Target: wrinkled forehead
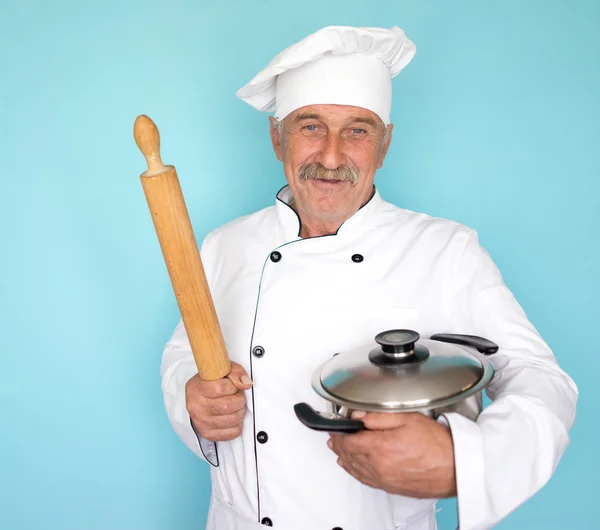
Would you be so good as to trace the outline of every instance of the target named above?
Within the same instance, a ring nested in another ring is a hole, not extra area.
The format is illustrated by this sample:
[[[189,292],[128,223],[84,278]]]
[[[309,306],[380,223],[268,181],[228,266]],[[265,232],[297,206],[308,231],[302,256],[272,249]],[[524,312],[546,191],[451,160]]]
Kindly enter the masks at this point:
[[[296,109],[283,120],[286,124],[296,124],[308,120],[312,120],[319,121],[327,125],[336,126],[340,126],[358,123],[369,125],[375,129],[380,130],[385,130],[385,124],[377,114],[370,110],[362,107],[345,105],[329,104],[316,104],[314,105],[309,105]]]

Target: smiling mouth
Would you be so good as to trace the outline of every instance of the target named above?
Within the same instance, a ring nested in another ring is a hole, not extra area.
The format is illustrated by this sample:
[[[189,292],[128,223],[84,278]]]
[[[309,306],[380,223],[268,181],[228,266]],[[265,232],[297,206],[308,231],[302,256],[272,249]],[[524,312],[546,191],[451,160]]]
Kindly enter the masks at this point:
[[[340,185],[350,181],[348,181],[341,179],[325,179],[313,178],[315,179],[310,179],[309,182],[311,181],[320,186],[332,187]]]

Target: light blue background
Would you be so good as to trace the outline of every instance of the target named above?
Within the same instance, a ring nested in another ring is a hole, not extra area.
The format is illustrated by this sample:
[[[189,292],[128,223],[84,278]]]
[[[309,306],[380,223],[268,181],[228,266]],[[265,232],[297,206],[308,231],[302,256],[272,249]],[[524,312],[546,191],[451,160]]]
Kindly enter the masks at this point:
[[[504,529],[598,529],[599,432],[594,411],[600,400],[598,368],[600,181],[600,1],[512,0],[490,2],[474,0],[314,1],[81,1],[1,0],[0,17],[0,530],[179,530],[203,528],[209,497],[208,467],[188,451],[173,433],[164,414],[158,370],[162,349],[179,316],[138,177],[146,165],[132,138],[133,121],[138,114],[148,113],[161,129],[163,159],[177,167],[198,239],[230,219],[271,204],[284,179],[269,143],[266,118],[236,99],[233,93],[284,47],[326,24],[402,26],[418,46],[416,59],[395,82],[394,139],[387,162],[376,181],[384,197],[401,206],[451,218],[475,228],[529,316],[580,387],[581,397],[570,447],[548,486],[499,526]],[[454,501],[442,502],[440,529],[453,529],[456,522]]]

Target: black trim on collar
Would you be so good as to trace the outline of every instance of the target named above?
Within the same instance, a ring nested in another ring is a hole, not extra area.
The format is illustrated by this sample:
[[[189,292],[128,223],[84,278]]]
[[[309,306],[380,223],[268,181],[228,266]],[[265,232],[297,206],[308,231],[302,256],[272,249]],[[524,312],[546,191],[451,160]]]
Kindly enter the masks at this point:
[[[297,236],[299,237],[302,230],[301,220],[298,214],[295,209],[290,206],[290,205],[279,198],[279,194],[287,187],[289,187],[289,184],[286,184],[277,191],[276,196],[276,200],[280,202],[289,208],[297,216],[299,229]],[[372,194],[369,198],[357,211],[357,212],[364,208],[375,196],[376,190],[376,186],[373,184]],[[315,236],[311,238],[302,238],[305,239],[313,239],[321,237],[326,237],[338,235],[339,231],[346,221],[344,221],[338,228],[335,233],[331,234],[327,234],[322,236]]]

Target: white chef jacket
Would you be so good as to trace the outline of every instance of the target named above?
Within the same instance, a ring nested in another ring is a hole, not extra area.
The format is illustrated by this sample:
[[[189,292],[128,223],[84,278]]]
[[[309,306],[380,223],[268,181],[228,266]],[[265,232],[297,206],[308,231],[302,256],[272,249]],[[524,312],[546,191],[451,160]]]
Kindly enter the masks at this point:
[[[377,332],[406,327],[426,337],[442,332],[480,335],[499,344],[499,352],[489,357],[497,371],[487,394],[493,401],[474,422],[453,412],[439,418],[450,426],[455,450],[459,525],[462,530],[491,528],[547,483],[569,441],[568,432],[574,421],[578,391],[573,381],[560,369],[553,354],[511,294],[492,260],[479,244],[476,232],[458,223],[395,207],[381,198],[376,188],[371,200],[341,226],[335,235],[301,239],[299,217],[289,205],[291,190],[286,185],[277,195],[276,205],[230,222],[208,235],[201,246],[201,255],[229,356],[244,367],[255,384],[247,393],[247,410],[241,436],[232,441],[212,443],[194,434],[185,404],[185,382],[198,371],[181,321],[165,348],[160,372],[167,414],[176,433],[195,454],[211,462],[212,495],[207,530],[252,530],[270,526],[284,530],[428,530],[435,529],[435,499],[414,499],[386,493],[361,484],[336,464],[336,455],[326,447],[328,434],[307,429],[295,416],[293,405],[305,401],[317,410],[328,411],[328,404],[311,389],[311,375],[318,366],[337,352],[370,351]]]

